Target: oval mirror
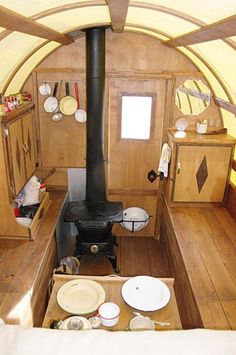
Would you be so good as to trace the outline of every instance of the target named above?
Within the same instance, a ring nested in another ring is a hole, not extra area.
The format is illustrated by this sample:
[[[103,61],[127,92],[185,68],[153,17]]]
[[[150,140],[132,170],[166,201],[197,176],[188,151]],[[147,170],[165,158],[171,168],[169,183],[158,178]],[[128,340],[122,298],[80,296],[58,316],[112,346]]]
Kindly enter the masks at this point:
[[[210,102],[211,93],[209,88],[200,80],[193,80],[189,79],[184,82],[184,84],[176,89],[175,98],[175,103],[183,114],[188,115],[198,115],[201,113],[209,106]]]

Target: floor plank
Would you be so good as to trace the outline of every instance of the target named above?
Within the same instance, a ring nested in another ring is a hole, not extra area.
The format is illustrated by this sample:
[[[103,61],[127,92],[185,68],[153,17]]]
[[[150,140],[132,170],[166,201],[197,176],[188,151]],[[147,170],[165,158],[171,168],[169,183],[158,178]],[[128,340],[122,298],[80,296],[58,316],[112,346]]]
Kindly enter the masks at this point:
[[[117,239],[118,243],[118,247],[115,249],[117,257],[118,265],[120,271],[119,275],[126,276],[147,275],[157,277],[170,277],[165,256],[160,245],[159,241],[155,240],[152,238],[141,237],[137,238],[133,237],[121,237]],[[114,274],[114,271],[111,265],[105,256],[97,255],[99,256],[85,256],[81,259],[80,274],[87,275],[103,275]]]

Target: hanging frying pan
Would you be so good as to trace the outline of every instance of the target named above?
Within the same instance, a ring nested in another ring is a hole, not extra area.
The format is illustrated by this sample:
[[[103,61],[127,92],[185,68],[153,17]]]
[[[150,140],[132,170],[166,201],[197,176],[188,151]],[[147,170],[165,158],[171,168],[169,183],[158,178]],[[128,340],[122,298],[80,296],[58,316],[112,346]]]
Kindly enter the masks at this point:
[[[76,112],[77,108],[77,99],[70,95],[69,90],[69,83],[67,82],[66,81],[65,86],[66,96],[65,96],[60,99],[59,108],[60,106],[60,111],[62,114],[67,116],[72,115]]]
[[[51,117],[54,122],[58,122],[62,120],[63,116],[59,110],[59,103],[57,109],[53,114],[52,117]],[[58,89],[58,93],[57,98],[58,96],[58,101],[60,101],[61,93],[61,88],[62,84],[63,83],[59,82]]]
[[[53,95],[48,97],[44,102],[44,109],[47,113],[51,113],[56,111],[58,108],[58,100],[56,96],[58,87],[58,82],[56,82],[54,87],[53,94]]]
[[[75,117],[76,121],[81,122],[81,123],[86,122],[87,118],[87,115],[85,110],[80,109],[79,91],[78,83],[76,82],[75,82],[75,93],[77,101],[78,108],[77,109],[75,113]]]

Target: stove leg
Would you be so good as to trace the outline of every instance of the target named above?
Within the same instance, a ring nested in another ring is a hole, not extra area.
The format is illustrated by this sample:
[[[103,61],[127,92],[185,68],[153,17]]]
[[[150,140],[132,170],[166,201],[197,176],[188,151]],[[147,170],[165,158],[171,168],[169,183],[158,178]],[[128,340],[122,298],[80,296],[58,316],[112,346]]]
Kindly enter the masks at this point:
[[[110,254],[106,255],[106,256],[111,264],[113,268],[116,273],[119,273],[119,270],[117,266],[117,258],[115,254]]]
[[[117,248],[119,246],[116,239],[116,237],[112,232],[112,237],[113,243]]]

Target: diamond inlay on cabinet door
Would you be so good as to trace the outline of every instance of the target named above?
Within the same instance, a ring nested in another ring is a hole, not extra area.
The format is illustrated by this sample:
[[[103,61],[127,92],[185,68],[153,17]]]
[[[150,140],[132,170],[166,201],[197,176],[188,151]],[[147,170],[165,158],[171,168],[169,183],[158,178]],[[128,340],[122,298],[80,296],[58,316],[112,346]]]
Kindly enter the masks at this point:
[[[208,176],[208,173],[207,160],[205,155],[197,171],[196,176],[198,188],[199,193],[200,193],[206,181]]]

